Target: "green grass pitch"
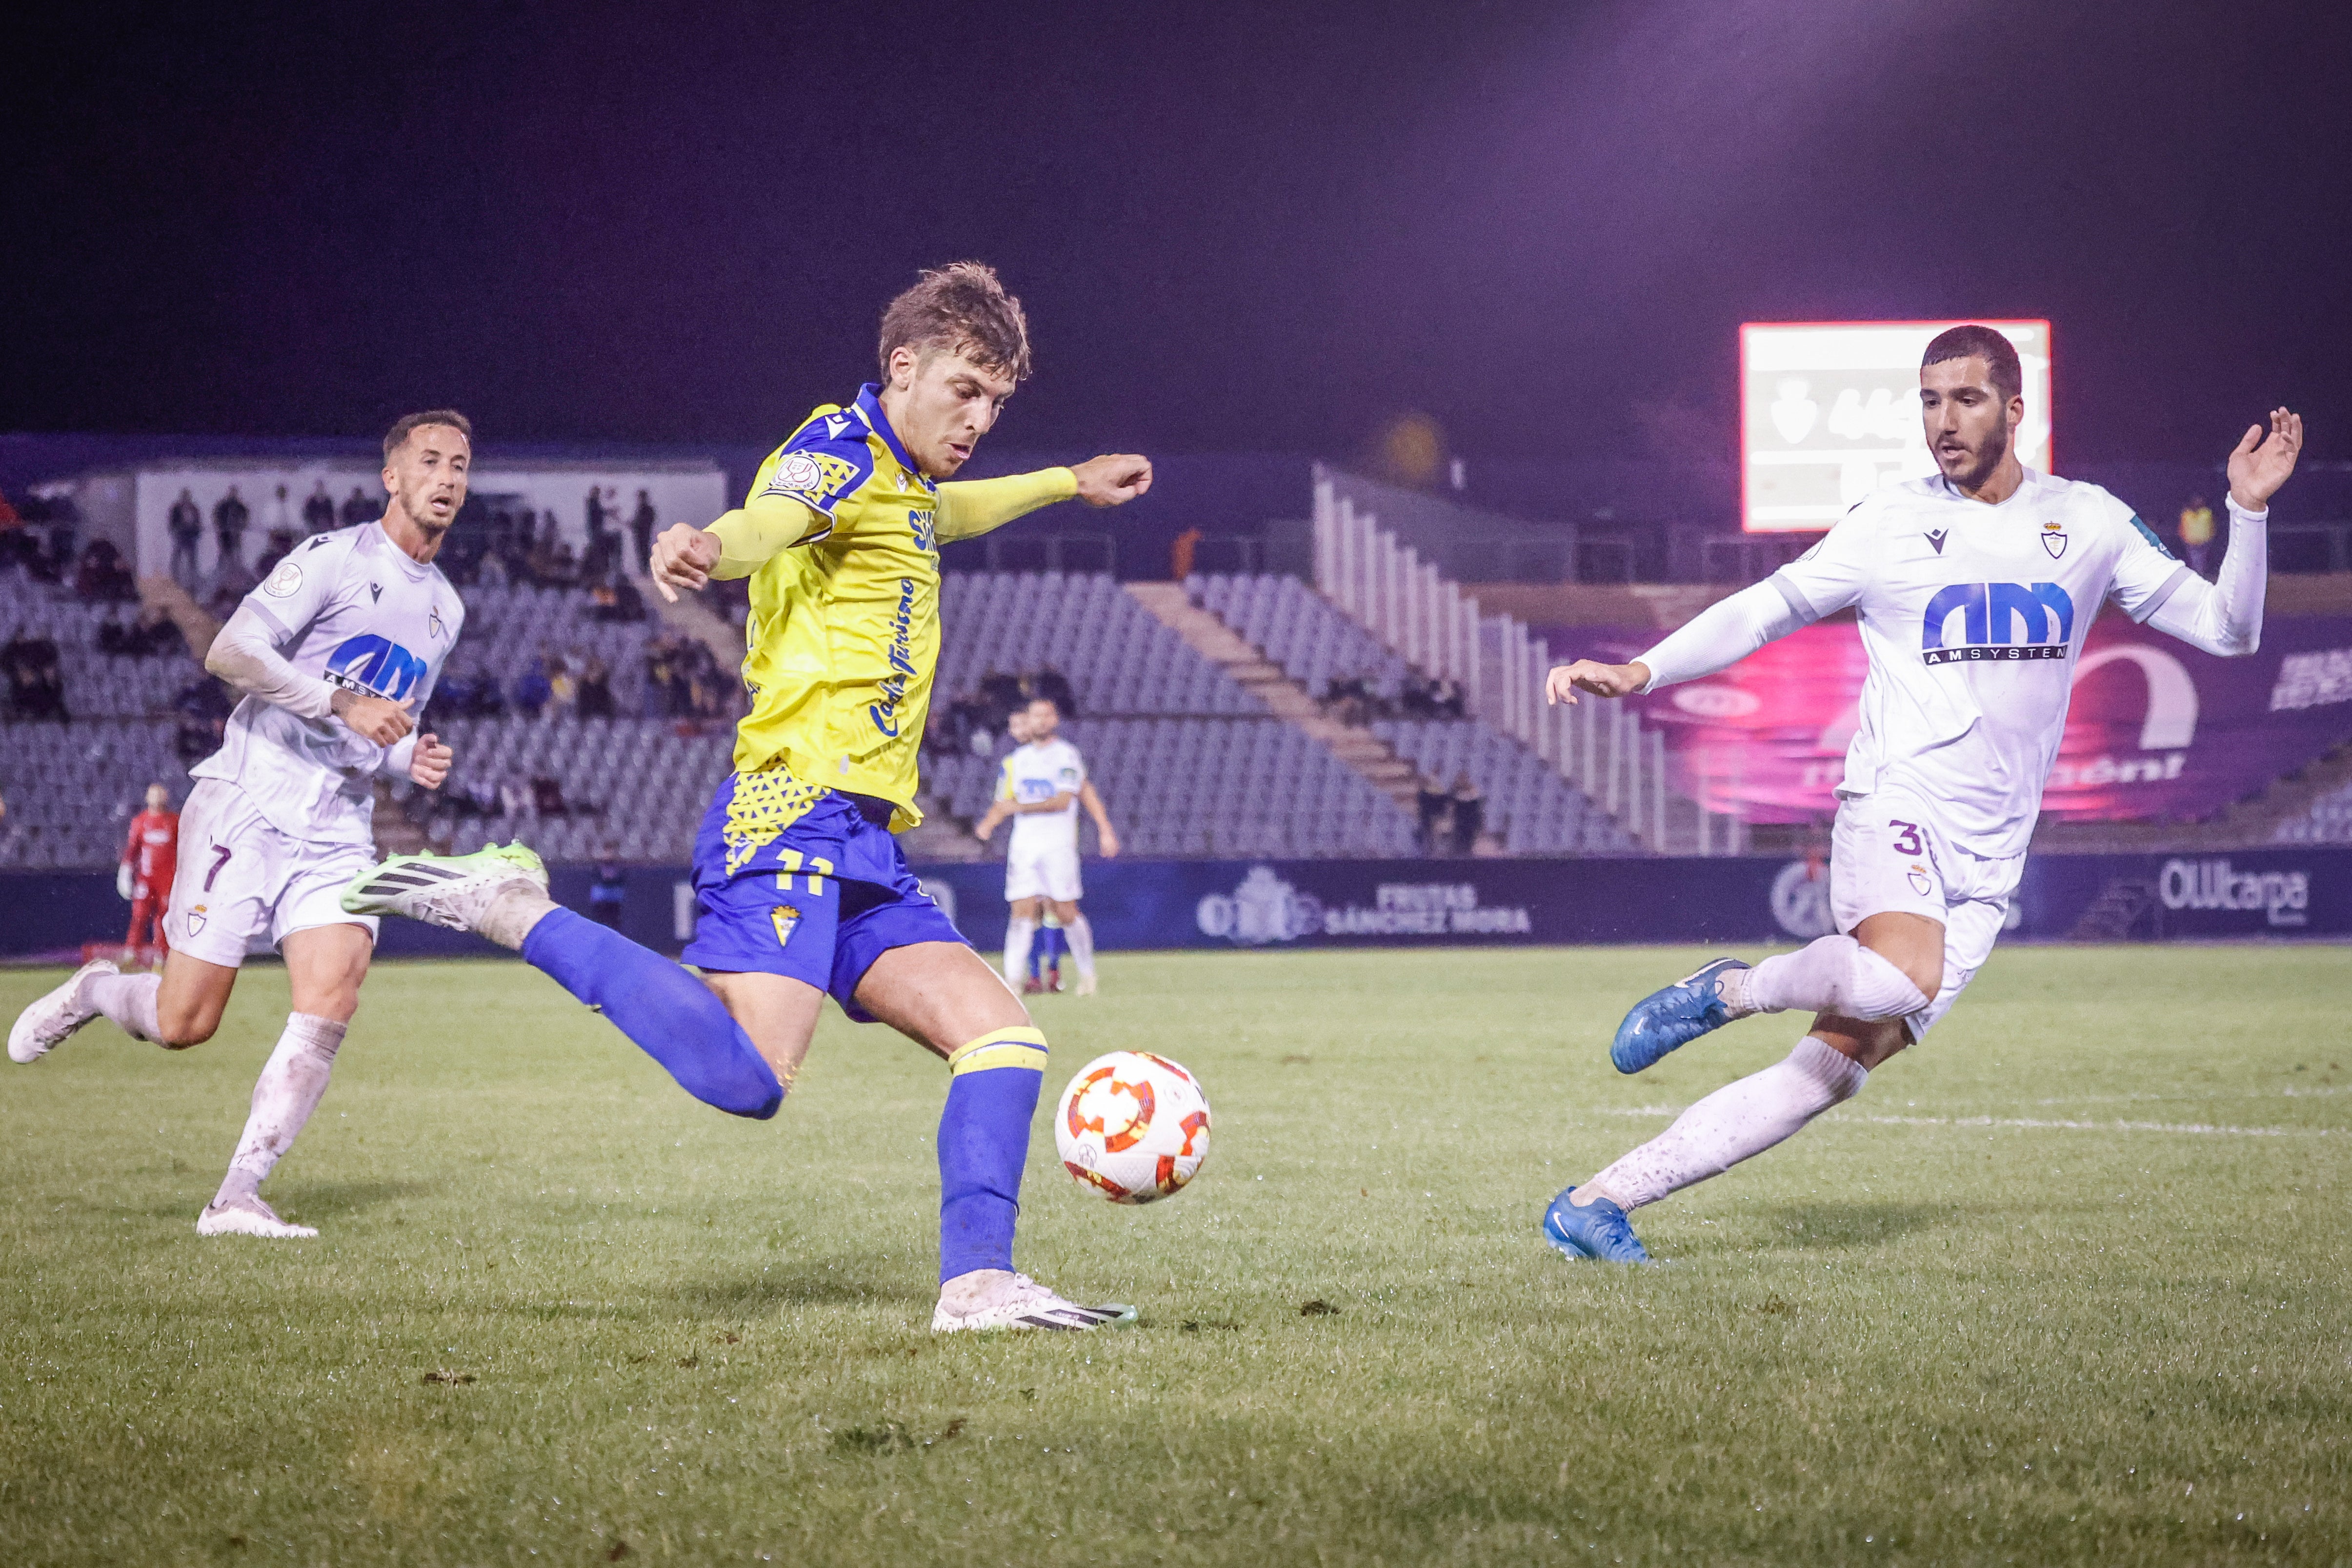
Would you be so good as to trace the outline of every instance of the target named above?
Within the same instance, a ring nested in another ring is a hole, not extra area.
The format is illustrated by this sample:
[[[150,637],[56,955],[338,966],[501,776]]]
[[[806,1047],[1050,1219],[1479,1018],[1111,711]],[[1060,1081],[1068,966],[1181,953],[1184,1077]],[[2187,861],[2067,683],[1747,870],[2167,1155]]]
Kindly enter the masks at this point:
[[[1748,1021],[1631,1080],[1608,1068],[1606,1036],[1626,1004],[1703,955],[1661,949],[1111,955],[1098,999],[1045,998],[1036,1011],[1056,1050],[1048,1099],[1087,1057],[1123,1046],[1167,1052],[1201,1074],[1219,1119],[1202,1177],[1171,1202],[1125,1211],[1087,1195],[1055,1165],[1042,1108],[1023,1231],[1023,1266],[1075,1296],[1139,1302],[1141,1327],[1092,1337],[930,1337],[940,1068],[894,1035],[831,1018],[782,1116],[756,1125],[695,1105],[611,1028],[519,965],[388,965],[375,974],[321,1112],[267,1191],[321,1237],[287,1245],[194,1235],[287,1004],[282,971],[251,972],[215,1043],[179,1056],[129,1043],[102,1020],[37,1067],[0,1070],[0,1563],[2077,1563],[2352,1561],[2352,956],[2308,947],[2004,950],[1936,1037],[1791,1144],[1639,1217],[1662,1269],[1569,1265],[1538,1239],[1542,1205],[1702,1093],[1787,1051],[1799,1021]],[[56,974],[0,973],[8,1016]]]

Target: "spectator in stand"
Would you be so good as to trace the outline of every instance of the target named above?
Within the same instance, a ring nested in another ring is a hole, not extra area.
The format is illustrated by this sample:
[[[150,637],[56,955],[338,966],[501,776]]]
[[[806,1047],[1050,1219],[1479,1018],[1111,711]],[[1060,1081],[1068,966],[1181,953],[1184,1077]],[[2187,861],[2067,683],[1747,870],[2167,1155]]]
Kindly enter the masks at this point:
[[[592,546],[605,537],[607,514],[602,490],[593,483],[587,492],[584,504],[585,531],[587,540]]]
[[[74,587],[78,596],[89,603],[131,601],[137,597],[135,580],[122,561],[119,549],[109,540],[93,540],[83,551],[78,566]]]
[[[131,626],[126,627],[111,616],[98,629],[97,645],[100,652],[133,658],[146,658],[184,652],[186,645],[180,628],[159,605],[145,605]]]
[[[2213,512],[2202,494],[2192,496],[2181,511],[2179,520],[2179,533],[2190,568],[2200,574],[2204,574],[2215,531]]]
[[[616,575],[613,580],[599,584],[591,595],[594,606],[590,613],[593,619],[605,623],[632,624],[643,621],[646,614],[644,597],[625,577]]]
[[[351,493],[341,505],[340,515],[341,525],[347,528],[360,525],[376,519],[381,513],[381,509],[373,503],[361,486],[355,485]]]
[[[302,510],[303,531],[313,535],[332,531],[337,527],[336,507],[328,491],[323,479],[315,479],[313,491],[305,500]]]
[[[592,654],[585,658],[578,679],[574,700],[575,712],[583,719],[613,718],[617,716],[616,704],[611,688],[609,668],[601,658]]]
[[[1475,854],[1484,827],[1484,796],[1466,773],[1457,774],[1452,794],[1452,838],[1454,854],[1465,857]]]
[[[1034,700],[1044,699],[1053,702],[1061,717],[1066,719],[1078,717],[1078,709],[1075,691],[1066,677],[1055,666],[1048,664],[1033,676],[1028,684]]]
[[[1171,578],[1181,584],[1187,580],[1193,573],[1197,549],[1203,537],[1202,532],[1197,526],[1188,526],[1174,538],[1171,549]]]
[[[198,546],[203,528],[202,514],[189,489],[184,489],[167,514],[167,526],[172,542],[169,573],[183,587],[194,589],[199,579]]]
[[[977,687],[977,695],[985,707],[985,726],[992,731],[1002,731],[1013,712],[1025,709],[1030,697],[1019,677],[992,668],[981,679]]]
[[[525,717],[537,718],[549,703],[551,696],[551,685],[544,660],[535,656],[530,665],[514,684],[513,705],[516,711]]]
[[[182,689],[173,700],[175,726],[173,752],[184,766],[192,767],[218,750],[225,736],[226,723],[236,707],[226,686],[216,678],[207,675]]]
[[[1464,690],[1459,682],[1447,678],[1442,678],[1432,684],[1432,706],[1435,716],[1458,720],[1465,718],[1465,701]]]
[[[233,483],[224,497],[214,507],[213,519],[218,552],[215,567],[216,575],[227,575],[233,571],[241,574],[243,567],[243,541],[251,513]]]
[[[276,486],[266,521],[266,531],[273,537],[282,531],[289,540],[296,536],[298,531],[289,487],[281,482]]]
[[[549,689],[549,705],[559,717],[569,713],[574,709],[577,694],[577,685],[564,657],[551,650],[544,658]]]
[[[46,636],[21,632],[0,650],[0,673],[5,673],[9,688],[9,717],[13,721],[70,721],[64,696],[58,645]]]
[[[28,566],[39,553],[38,542],[26,519],[4,494],[0,494],[0,570],[20,565]]]
[[[644,650],[644,678],[641,700],[641,716],[649,719],[670,716],[667,700],[673,650],[672,640],[665,635],[647,638]]]
[[[657,521],[656,512],[649,498],[648,490],[642,489],[637,491],[636,505],[629,521],[635,569],[641,572],[646,570],[650,557],[651,545]]]
[[[254,571],[257,578],[267,579],[279,563],[293,551],[298,542],[295,533],[289,529],[273,529],[268,535],[265,551],[255,565]]]
[[[622,925],[626,889],[625,874],[618,862],[616,848],[607,843],[599,858],[589,896],[589,918],[617,931]]]
[[[1439,779],[1424,773],[1419,777],[1416,795],[1416,843],[1423,855],[1433,856],[1443,853],[1450,837],[1452,810],[1452,797]]]

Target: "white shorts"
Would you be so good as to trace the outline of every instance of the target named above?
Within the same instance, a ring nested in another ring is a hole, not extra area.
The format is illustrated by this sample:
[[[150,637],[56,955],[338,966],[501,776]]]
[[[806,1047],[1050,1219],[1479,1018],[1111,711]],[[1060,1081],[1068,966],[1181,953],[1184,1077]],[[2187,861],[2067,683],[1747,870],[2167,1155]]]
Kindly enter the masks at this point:
[[[2000,858],[1984,858],[1958,846],[1938,825],[1929,804],[1907,790],[1885,789],[1842,801],[1833,827],[1831,869],[1831,907],[1839,932],[1848,932],[1871,914],[1909,912],[1942,922],[1946,932],[1942,984],[1928,1007],[1904,1019],[1915,1043],[1945,1015],[1989,957],[2011,913],[2027,857],[2023,853]]]
[[[1057,902],[1076,901],[1083,896],[1079,854],[1075,846],[1026,848],[1015,846],[1009,852],[1006,871],[1005,897],[1008,902],[1040,897]]]
[[[343,912],[338,900],[349,881],[375,860],[372,845],[310,842],[291,837],[270,824],[236,785],[224,780],[198,779],[182,812],[177,870],[163,931],[170,946],[205,962],[237,968],[248,952],[272,951],[293,931],[332,924],[358,924],[374,937],[379,921]]]

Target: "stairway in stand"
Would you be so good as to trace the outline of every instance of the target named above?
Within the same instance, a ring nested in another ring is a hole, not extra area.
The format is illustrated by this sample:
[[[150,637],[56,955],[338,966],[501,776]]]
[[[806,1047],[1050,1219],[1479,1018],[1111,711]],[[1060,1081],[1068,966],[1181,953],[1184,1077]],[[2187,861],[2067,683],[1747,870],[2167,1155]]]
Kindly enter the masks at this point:
[[[1298,728],[1411,814],[1416,807],[1417,781],[1413,769],[1370,731],[1347,726],[1325,715],[1314,699],[1254,647],[1210,612],[1192,604],[1181,584],[1171,582],[1130,582],[1122,586],[1159,621],[1177,633],[1192,649],[1216,663],[1244,689],[1260,699],[1272,715]]]

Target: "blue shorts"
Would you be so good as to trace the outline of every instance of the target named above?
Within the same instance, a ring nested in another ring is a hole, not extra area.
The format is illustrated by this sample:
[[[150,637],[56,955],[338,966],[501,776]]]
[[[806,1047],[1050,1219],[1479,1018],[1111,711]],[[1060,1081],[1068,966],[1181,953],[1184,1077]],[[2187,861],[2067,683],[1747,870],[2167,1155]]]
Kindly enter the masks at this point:
[[[709,972],[775,973],[800,980],[831,994],[855,1022],[876,1021],[855,1000],[855,989],[876,960],[893,948],[930,942],[968,942],[913,876],[887,825],[888,803],[828,790],[775,837],[752,847],[739,840],[731,853],[726,832],[742,776],[731,773],[718,789],[696,837],[693,883],[700,908],[695,936],[682,953],[683,962]]]

